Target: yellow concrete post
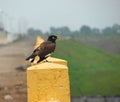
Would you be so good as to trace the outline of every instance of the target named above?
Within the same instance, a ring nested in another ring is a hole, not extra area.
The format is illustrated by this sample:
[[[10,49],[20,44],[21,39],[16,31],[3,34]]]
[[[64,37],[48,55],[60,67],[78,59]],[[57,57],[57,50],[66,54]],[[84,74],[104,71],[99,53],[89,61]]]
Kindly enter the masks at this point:
[[[47,61],[53,63],[62,64],[67,66],[67,61],[65,60],[52,57],[48,57],[47,60]]]
[[[48,62],[43,62],[32,66],[27,69],[27,78],[28,94],[28,102],[70,102],[70,94],[69,79],[68,72],[67,61],[51,57],[47,58]]]
[[[45,63],[42,63],[29,67],[27,71],[27,77],[28,93],[28,102],[70,102],[70,96],[69,83],[68,70],[67,66],[59,64],[51,63],[47,62],[43,62]]]

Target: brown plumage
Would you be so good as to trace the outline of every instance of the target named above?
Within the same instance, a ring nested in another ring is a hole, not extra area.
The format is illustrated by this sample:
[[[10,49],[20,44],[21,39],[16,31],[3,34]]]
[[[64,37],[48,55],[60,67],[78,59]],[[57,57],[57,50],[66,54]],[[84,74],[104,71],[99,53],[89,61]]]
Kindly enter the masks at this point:
[[[48,37],[47,41],[44,41],[44,42],[40,44],[40,46],[35,49],[31,55],[27,58],[25,59],[28,60],[31,62],[33,62],[36,56],[39,56],[40,58],[38,62],[37,63],[42,61],[48,57],[50,57],[48,55],[52,53],[52,51],[53,53],[56,47],[56,42],[55,42],[57,38],[57,36],[53,35],[52,35]]]

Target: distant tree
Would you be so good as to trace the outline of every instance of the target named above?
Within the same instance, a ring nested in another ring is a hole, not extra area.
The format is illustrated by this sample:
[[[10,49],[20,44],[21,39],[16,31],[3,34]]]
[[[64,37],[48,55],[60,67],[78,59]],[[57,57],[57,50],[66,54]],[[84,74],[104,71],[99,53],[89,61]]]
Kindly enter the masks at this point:
[[[56,33],[56,28],[52,27],[50,27],[50,33],[54,33],[52,34]]]
[[[27,33],[31,35],[34,34],[34,28],[29,28],[27,31]]]
[[[104,34],[113,34],[113,29],[111,27],[107,27],[103,29],[102,32]]]
[[[50,28],[50,32],[54,34],[67,35],[71,33],[70,29],[69,28],[65,26],[66,27],[61,27],[57,28],[53,27]]]
[[[80,32],[76,30],[76,31],[71,32],[70,36],[73,38],[77,38],[80,34]]]
[[[100,30],[97,28],[93,28],[91,32],[93,33],[91,34],[100,34]]]
[[[113,32],[116,34],[120,34],[120,25],[116,24],[115,23],[112,27]]]
[[[37,28],[34,32],[34,34],[42,34],[42,31],[38,29]]]
[[[83,25],[80,29],[80,33],[83,34],[91,34],[91,28],[89,26],[85,25]]]
[[[28,34],[33,35],[38,35],[42,34],[42,31],[38,29],[31,28],[30,27],[27,31]]]
[[[0,31],[5,31],[3,30],[5,29],[0,27]]]
[[[71,32],[69,28],[65,26],[66,27],[62,27],[58,29],[61,31],[61,32],[69,34]]]

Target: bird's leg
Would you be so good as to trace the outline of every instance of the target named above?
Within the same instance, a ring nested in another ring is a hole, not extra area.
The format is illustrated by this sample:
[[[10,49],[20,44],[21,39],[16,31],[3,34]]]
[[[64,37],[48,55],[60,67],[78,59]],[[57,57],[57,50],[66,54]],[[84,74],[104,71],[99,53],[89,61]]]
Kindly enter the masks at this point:
[[[45,62],[49,62],[46,58]]]
[[[50,62],[46,59],[51,56],[51,53],[47,54],[45,57],[45,59],[46,57],[45,62]]]
[[[41,62],[50,62],[46,59],[45,59]]]
[[[40,58],[37,62],[37,63],[41,62]]]

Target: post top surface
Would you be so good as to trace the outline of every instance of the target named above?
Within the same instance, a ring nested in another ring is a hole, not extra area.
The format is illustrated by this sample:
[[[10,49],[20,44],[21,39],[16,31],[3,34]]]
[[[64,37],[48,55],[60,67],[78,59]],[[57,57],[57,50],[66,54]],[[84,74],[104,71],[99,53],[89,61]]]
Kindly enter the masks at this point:
[[[27,70],[32,70],[37,69],[35,70],[40,69],[67,69],[69,68],[65,65],[55,63],[49,62],[43,62],[38,64],[37,64],[29,67]]]
[[[59,61],[62,62],[67,63],[67,61],[65,60],[53,57],[48,57],[47,59],[48,61],[59,62]]]

